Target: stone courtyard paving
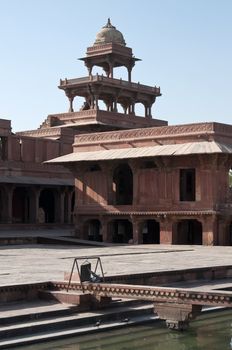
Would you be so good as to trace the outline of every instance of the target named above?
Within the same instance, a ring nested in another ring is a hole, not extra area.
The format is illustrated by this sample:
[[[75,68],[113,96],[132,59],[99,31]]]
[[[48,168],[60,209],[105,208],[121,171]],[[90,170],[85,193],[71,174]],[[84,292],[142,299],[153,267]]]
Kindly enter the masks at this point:
[[[0,246],[0,285],[9,285],[57,280],[63,280],[64,272],[71,270],[74,257],[93,256],[100,256],[102,260],[103,268],[106,275],[119,274],[139,273],[159,271],[175,270],[189,268],[215,266],[232,265],[232,247],[183,246],[177,245],[173,246],[167,245],[120,245],[109,247],[97,247],[66,245],[26,245]]]

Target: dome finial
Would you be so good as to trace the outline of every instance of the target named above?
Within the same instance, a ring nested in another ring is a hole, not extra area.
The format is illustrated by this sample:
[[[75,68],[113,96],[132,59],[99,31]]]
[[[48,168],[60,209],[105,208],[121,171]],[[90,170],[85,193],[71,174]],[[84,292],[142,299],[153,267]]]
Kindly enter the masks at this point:
[[[110,17],[109,19],[108,17],[107,23],[104,27],[103,25],[103,28],[114,28],[115,30],[115,28],[111,23]]]

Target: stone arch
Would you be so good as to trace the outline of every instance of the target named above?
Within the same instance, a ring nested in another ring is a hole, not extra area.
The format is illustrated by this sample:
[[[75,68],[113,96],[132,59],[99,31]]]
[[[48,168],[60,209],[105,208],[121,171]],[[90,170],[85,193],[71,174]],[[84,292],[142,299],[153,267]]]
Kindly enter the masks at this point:
[[[127,80],[128,78],[128,68],[125,66],[115,66],[114,69],[114,79],[120,79]]]
[[[92,241],[97,241],[102,242],[101,225],[101,224],[100,220],[96,219],[91,219],[84,222],[84,239],[86,239]]]
[[[113,189],[115,196],[115,204],[118,205],[131,205],[133,202],[133,174],[131,169],[129,165],[127,164],[120,164],[114,169],[113,176]]]
[[[45,188],[40,192],[39,201],[40,220],[38,220],[42,223],[54,223],[55,221],[55,192],[54,190],[49,188]]]
[[[136,102],[134,108],[136,117],[137,116],[144,116],[145,114],[145,107],[143,103],[141,102]]]
[[[110,233],[111,239],[111,241],[114,243],[129,243],[132,239],[133,241],[133,227],[131,222],[127,219],[119,219],[117,220],[112,220],[112,221],[108,223],[108,229]]]
[[[184,219],[177,222],[176,233],[176,244],[185,244],[198,245],[202,245],[202,223],[199,221],[195,219]]]
[[[143,244],[159,244],[160,242],[160,226],[159,222],[153,219],[149,219],[149,220],[144,221],[141,223],[141,227],[142,239]]]
[[[30,222],[30,209],[31,201],[30,194],[28,188],[24,187],[16,187],[13,192],[12,201],[12,222],[15,223],[26,223]]]

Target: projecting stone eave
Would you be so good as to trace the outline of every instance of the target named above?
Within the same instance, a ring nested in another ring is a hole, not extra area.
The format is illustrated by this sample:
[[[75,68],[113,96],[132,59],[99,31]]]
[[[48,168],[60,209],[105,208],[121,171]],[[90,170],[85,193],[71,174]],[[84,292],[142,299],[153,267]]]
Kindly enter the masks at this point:
[[[183,124],[170,126],[166,125],[155,127],[139,128],[132,130],[123,130],[111,132],[78,135],[75,137],[74,146],[77,149],[88,147],[96,149],[96,146],[100,144],[105,147],[110,148],[117,143],[120,147],[120,143],[132,143],[134,147],[145,145],[147,146],[157,144],[180,143],[196,141],[211,141],[213,140],[227,144],[231,144],[232,125],[215,122],[201,122],[203,123]]]

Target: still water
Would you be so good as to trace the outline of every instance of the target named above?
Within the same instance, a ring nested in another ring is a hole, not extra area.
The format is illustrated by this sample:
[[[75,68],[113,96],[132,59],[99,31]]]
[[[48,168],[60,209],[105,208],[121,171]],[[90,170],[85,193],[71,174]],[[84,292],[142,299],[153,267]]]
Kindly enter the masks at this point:
[[[27,347],[23,347],[24,350],[82,350],[130,350],[134,349],[145,350],[221,350],[232,349],[232,314],[231,310],[209,314],[201,316],[197,321],[192,322],[188,332],[180,332],[170,331],[165,328],[165,324],[160,322],[151,324],[144,326],[137,326],[125,328],[118,330],[84,336],[56,342],[50,342],[46,344],[35,345]]]

